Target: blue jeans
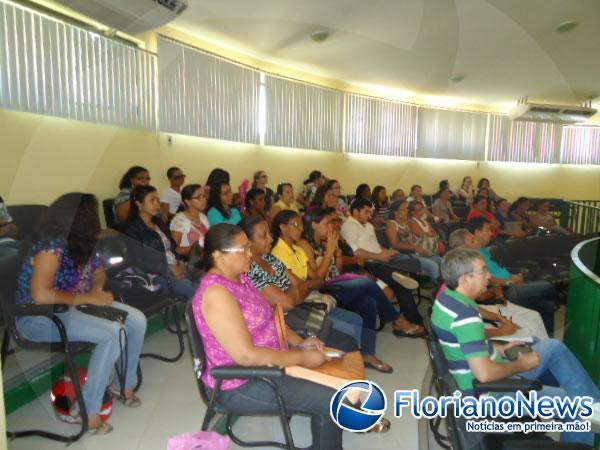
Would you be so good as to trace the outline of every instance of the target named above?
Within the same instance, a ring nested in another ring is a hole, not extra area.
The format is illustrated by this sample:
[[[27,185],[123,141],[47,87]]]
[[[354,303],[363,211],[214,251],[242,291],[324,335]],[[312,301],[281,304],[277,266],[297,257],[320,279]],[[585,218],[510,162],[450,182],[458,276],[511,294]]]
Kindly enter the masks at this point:
[[[554,320],[555,308],[557,304],[557,296],[553,286],[548,281],[536,281],[517,285],[513,285],[508,288],[505,293],[507,298],[512,302],[518,305],[537,311],[541,316],[548,334],[552,337],[554,330]]]
[[[119,323],[80,312],[72,306],[68,311],[56,314],[64,324],[68,339],[74,342],[87,342],[97,344],[91,355],[88,369],[87,380],[83,389],[83,395],[88,414],[98,414],[100,410],[104,393],[110,381],[113,368],[121,353],[120,341],[121,327]],[[125,389],[132,389],[135,385],[137,380],[136,373],[143,344],[146,328],[146,318],[139,310],[119,302],[115,302],[110,306],[124,310],[128,313],[125,323],[125,328],[127,335],[127,370],[125,376]],[[49,318],[40,316],[24,316],[17,320],[17,327],[20,333],[28,340],[42,342],[53,342],[60,341],[60,337],[57,327]]]
[[[440,266],[442,258],[438,256],[425,257],[417,254],[410,254],[400,253],[393,259],[399,261],[411,259],[417,259],[421,265],[422,270],[424,271],[433,283],[437,285],[439,283],[440,275]]]
[[[596,402],[600,401],[600,391],[577,359],[572,353],[562,342],[555,339],[544,339],[534,344],[533,349],[540,354],[540,366],[530,371],[518,374],[530,379],[537,379],[548,370],[557,381],[561,387],[544,386],[542,390],[538,392],[538,396],[557,396],[561,398],[579,396],[592,396]],[[561,434],[561,442],[577,442],[593,446],[594,438],[593,433],[567,432]]]
[[[328,316],[332,323],[332,328],[340,332],[350,336],[356,341],[357,345],[360,345],[363,325],[363,319],[357,314],[340,307],[335,307]]]
[[[391,322],[399,318],[400,314],[390,302],[377,284],[369,278],[365,277],[361,277],[350,280],[338,281],[332,284],[338,285],[343,287],[338,297],[338,305],[342,308],[352,311],[360,315],[362,319],[363,325],[361,337],[361,349],[364,354],[369,355],[375,355],[376,341],[377,319],[379,315],[384,322]]]
[[[160,285],[164,289],[169,289],[174,294],[178,296],[187,298],[188,299],[194,296],[197,289],[198,285],[186,278],[179,280],[174,277],[170,275],[167,277],[161,275],[157,276],[156,280]]]

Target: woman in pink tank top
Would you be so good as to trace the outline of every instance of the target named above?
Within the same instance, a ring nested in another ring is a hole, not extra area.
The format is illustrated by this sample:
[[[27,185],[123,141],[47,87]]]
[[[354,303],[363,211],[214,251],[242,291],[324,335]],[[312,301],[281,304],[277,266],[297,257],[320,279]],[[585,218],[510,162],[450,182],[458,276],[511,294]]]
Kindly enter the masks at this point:
[[[249,270],[251,261],[251,245],[243,231],[234,225],[220,224],[211,228],[205,238],[205,256],[208,271],[193,299],[194,318],[204,344],[207,365],[202,380],[212,390],[216,384],[211,372],[214,367],[233,365],[252,366],[274,365],[284,367],[298,365],[310,368],[318,367],[325,361],[321,342],[313,338],[304,340],[287,327],[287,333],[289,348],[281,348],[273,310],[245,274]],[[329,403],[335,391],[327,387],[304,380],[285,376],[272,380],[278,385],[289,413],[310,414],[314,450],[338,450],[342,448],[342,430],[330,420]],[[272,391],[265,383],[242,379],[224,380],[218,399],[222,406],[234,412],[264,414],[278,414],[278,407]],[[299,350],[308,346],[312,348]]]

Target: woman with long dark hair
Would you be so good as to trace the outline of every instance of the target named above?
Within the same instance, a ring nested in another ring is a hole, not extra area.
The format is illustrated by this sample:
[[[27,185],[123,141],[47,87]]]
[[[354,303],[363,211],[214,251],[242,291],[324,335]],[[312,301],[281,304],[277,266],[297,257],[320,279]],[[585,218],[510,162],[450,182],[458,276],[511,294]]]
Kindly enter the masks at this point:
[[[242,219],[240,211],[236,208],[232,206],[233,200],[233,195],[230,184],[222,181],[210,186],[208,205],[208,211],[207,215],[211,226],[222,223],[228,223],[234,225],[238,224]]]
[[[134,187],[140,185],[148,185],[151,180],[149,172],[146,168],[139,166],[133,166],[123,175],[119,184],[120,191],[113,201],[113,211],[116,224],[121,224],[125,222],[129,216],[130,212],[130,208],[131,192]]]
[[[389,200],[386,190],[384,186],[378,185],[373,190],[371,198],[374,208],[372,219],[373,223],[377,227],[383,226],[389,215],[390,207]]]
[[[172,290],[174,294],[190,298],[196,290],[194,284],[185,278],[186,268],[181,258],[176,252],[177,245],[173,241],[167,228],[161,218],[161,209],[159,197],[155,187],[149,186],[137,186],[132,193],[132,199],[131,214],[125,229],[125,233],[128,238],[128,245],[130,252],[130,260],[132,264],[147,273],[157,275],[159,283],[163,288]]]
[[[207,202],[204,190],[202,186],[198,184],[191,184],[185,186],[181,191],[181,196],[182,202],[179,208],[179,212],[175,215],[170,223],[171,236],[177,245],[176,252],[187,258],[195,245],[204,246],[204,237],[208,231],[210,225],[208,219],[204,213],[206,209]]]
[[[193,302],[193,307],[195,322],[202,337],[206,351],[207,366],[202,381],[210,388],[215,389],[216,381],[211,374],[213,368],[238,364],[246,366],[270,365],[284,367],[300,365],[309,368],[319,367],[325,360],[321,342],[313,338],[304,340],[286,326],[290,349],[282,348],[275,322],[274,309],[262,296],[245,274],[251,268],[251,245],[243,231],[238,227],[228,224],[219,224],[210,229],[205,239],[205,248],[208,273],[203,279]],[[285,375],[272,380],[278,386],[290,414],[308,414],[311,418],[312,448],[316,450],[340,450],[342,446],[342,430],[331,420],[329,402],[335,390],[318,384]],[[239,408],[241,404],[246,412],[276,414],[279,410],[271,389],[262,382],[244,379],[232,379],[223,381],[218,403],[227,408]]]
[[[245,209],[243,214],[246,218],[251,217],[259,217],[266,221],[270,224],[270,217],[268,212],[267,203],[266,197],[264,191],[259,188],[251,188],[247,193],[245,199]]]
[[[82,312],[74,307],[78,305],[89,304],[114,307],[127,312],[125,327],[127,335],[127,370],[125,374],[125,393],[124,406],[139,407],[142,401],[132,392],[136,382],[136,373],[146,328],[146,318],[139,310],[114,300],[112,294],[103,290],[106,277],[100,256],[95,253],[100,227],[97,199],[91,194],[81,193],[69,193],[58,198],[50,207],[42,223],[40,237],[28,252],[23,264],[19,280],[16,300],[17,304],[58,304],[69,305],[68,311],[56,314],[64,323],[69,340],[96,344],[89,363],[86,382],[83,389],[83,395],[87,409],[89,432],[93,434],[106,434],[113,430],[111,426],[103,421],[99,415],[103,397],[110,380],[113,367],[120,355],[120,327],[118,323]],[[49,318],[41,316],[25,316],[17,319],[17,329],[28,340],[45,342],[61,340],[56,326]],[[74,408],[74,422],[78,421]]]
[[[266,204],[265,211],[270,211],[273,201],[274,197],[274,193],[272,189],[267,186],[269,181],[267,173],[263,170],[260,170],[254,173],[253,178],[252,188],[258,189],[264,192]]]

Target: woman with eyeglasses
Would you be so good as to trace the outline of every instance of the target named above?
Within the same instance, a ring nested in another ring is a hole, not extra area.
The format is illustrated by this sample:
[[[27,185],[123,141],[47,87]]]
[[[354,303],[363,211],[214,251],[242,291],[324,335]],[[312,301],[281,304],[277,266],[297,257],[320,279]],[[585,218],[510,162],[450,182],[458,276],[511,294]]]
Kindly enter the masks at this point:
[[[171,290],[174,294],[188,298],[193,296],[196,286],[189,280],[185,278],[186,272],[186,267],[182,257],[176,251],[177,246],[171,237],[169,230],[162,221],[159,197],[155,187],[149,186],[137,186],[132,193],[132,199],[131,214],[126,226],[125,230],[131,263],[138,268],[147,273],[156,275],[159,283],[163,289]]]
[[[284,182],[277,185],[277,195],[279,199],[272,207],[270,213],[270,217],[273,218],[281,211],[290,210],[295,212],[299,214],[299,210],[295,202],[294,195],[294,191],[291,183]]]
[[[167,189],[162,192],[160,196],[161,208],[162,208],[164,217],[170,221],[178,211],[182,201],[181,194],[181,189],[184,184],[186,176],[179,167],[170,167],[167,171],[167,175],[170,185]]]
[[[211,226],[212,226],[222,223],[228,223],[236,226],[242,219],[240,211],[236,208],[232,206],[233,200],[233,195],[230,184],[220,181],[210,186],[208,205],[209,209],[207,215]]]
[[[139,185],[144,186],[149,185],[151,179],[148,170],[140,166],[133,166],[123,175],[119,184],[120,191],[114,199],[113,202],[113,213],[116,224],[122,224],[126,221],[130,214],[131,194],[134,187]]]
[[[203,279],[193,301],[194,318],[205,348],[207,366],[202,377],[203,383],[210,389],[216,389],[216,380],[211,374],[214,367],[238,365],[247,366],[301,366],[309,368],[317,368],[325,362],[322,343],[314,338],[304,340],[286,326],[289,348],[282,345],[276,325],[273,307],[261,295],[246,274],[250,269],[252,259],[251,244],[243,231],[239,228],[229,224],[219,224],[210,229],[205,239],[205,247],[208,273]],[[279,388],[289,414],[305,414],[311,417],[312,448],[316,450],[340,450],[342,446],[342,430],[330,418],[330,400],[335,390],[312,382],[284,375],[271,379]],[[219,404],[234,411],[242,407],[245,412],[261,414],[278,414],[280,409],[270,387],[259,381],[244,379],[223,380],[219,397]]]
[[[210,226],[209,221],[204,212],[206,209],[207,203],[205,193],[203,187],[198,184],[191,184],[184,187],[181,192],[182,201],[179,212],[174,216],[170,224],[171,236],[177,245],[176,250],[179,255],[187,258],[196,244],[204,248],[204,238]]]
[[[274,194],[273,190],[268,187],[269,180],[266,171],[261,170],[254,173],[253,179],[252,188],[260,189],[264,193],[265,197],[265,211],[270,211],[271,207],[273,203]]]

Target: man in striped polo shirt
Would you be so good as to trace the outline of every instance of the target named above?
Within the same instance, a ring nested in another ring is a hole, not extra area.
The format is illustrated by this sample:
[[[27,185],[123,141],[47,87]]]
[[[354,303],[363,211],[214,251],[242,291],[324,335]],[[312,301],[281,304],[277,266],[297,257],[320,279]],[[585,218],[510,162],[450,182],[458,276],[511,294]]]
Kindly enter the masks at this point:
[[[463,393],[468,394],[473,393],[473,381],[489,382],[498,380],[518,374],[530,379],[537,379],[548,370],[558,382],[559,387],[544,386],[537,396],[562,397],[589,396],[594,398],[594,417],[600,412],[600,391],[576,358],[563,343],[555,339],[540,340],[533,345],[533,353],[520,353],[517,360],[511,362],[504,358],[504,351],[517,343],[512,343],[504,345],[492,344],[486,339],[484,324],[479,312],[477,304],[474,300],[486,289],[490,276],[483,258],[477,250],[458,248],[447,253],[442,262],[441,269],[442,276],[448,287],[435,301],[432,314],[432,324],[448,361],[449,369]],[[578,442],[593,445],[593,433],[564,432],[561,436],[561,441],[570,442]]]

